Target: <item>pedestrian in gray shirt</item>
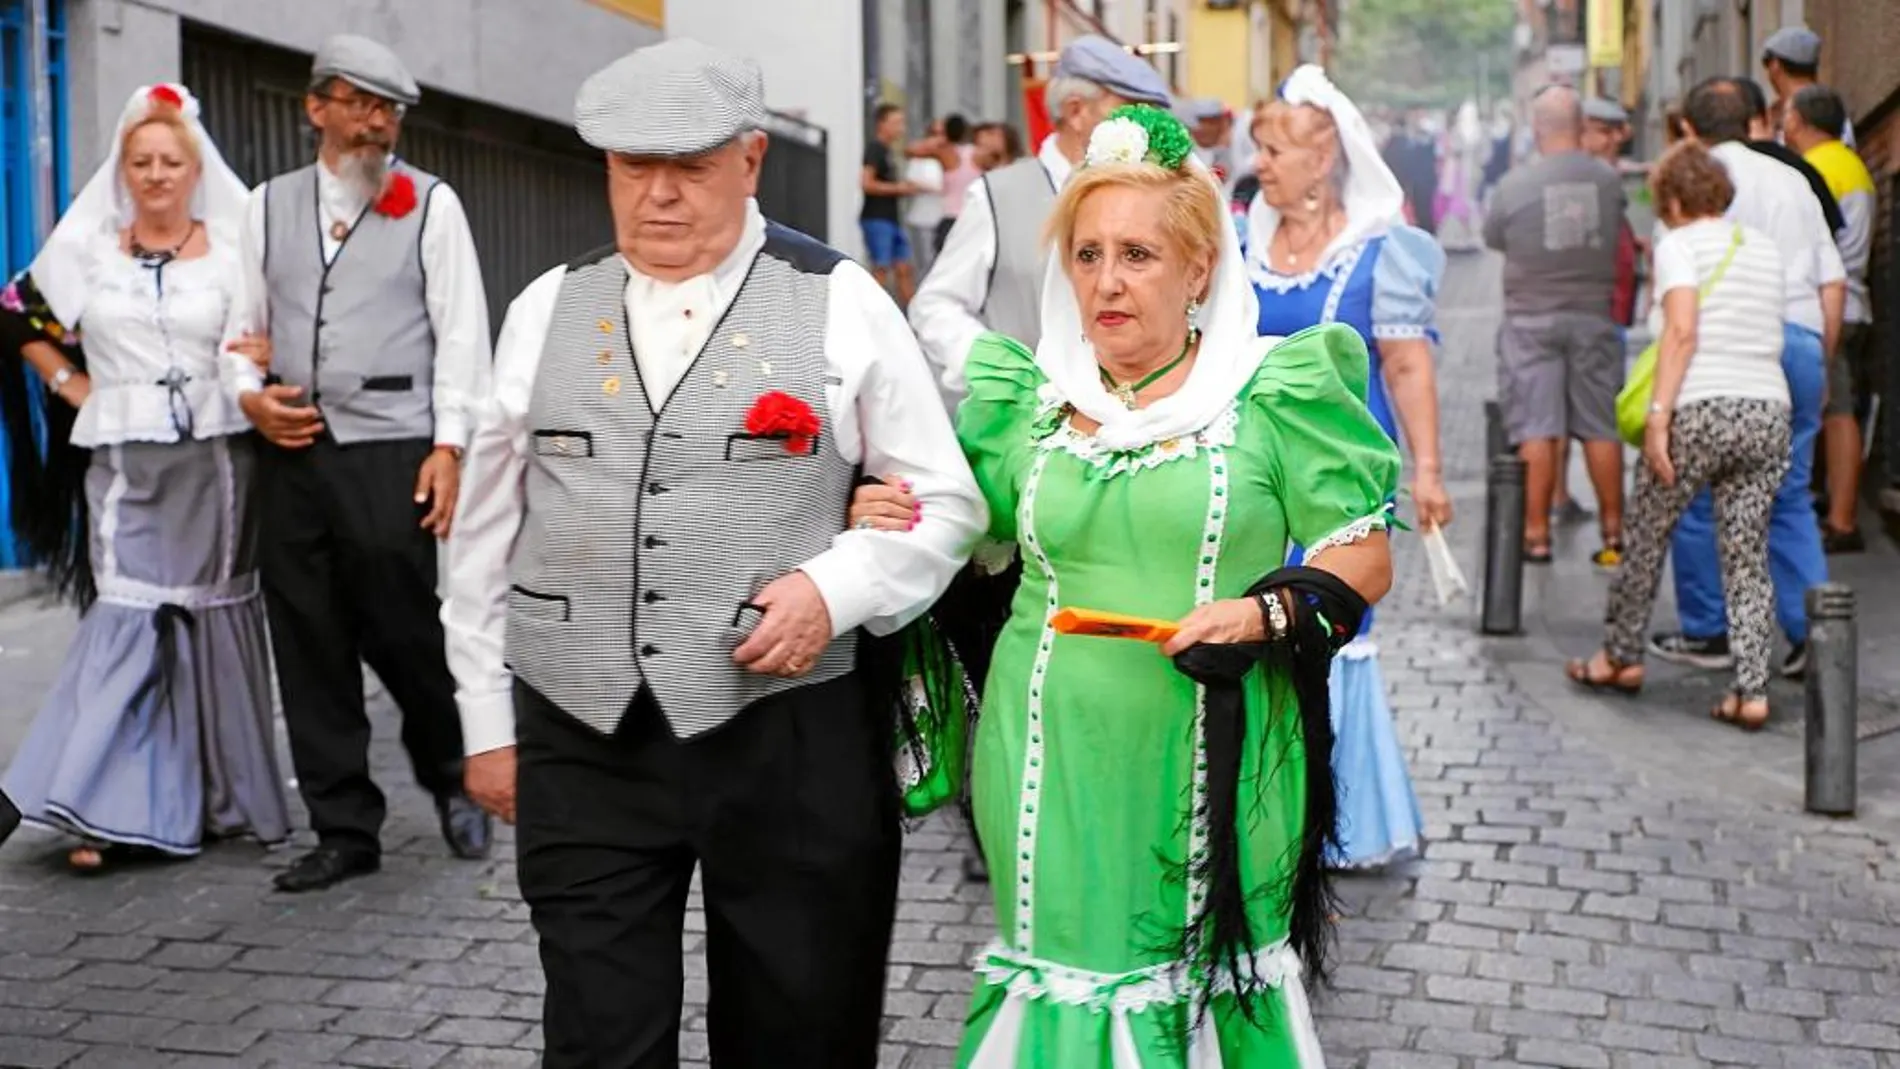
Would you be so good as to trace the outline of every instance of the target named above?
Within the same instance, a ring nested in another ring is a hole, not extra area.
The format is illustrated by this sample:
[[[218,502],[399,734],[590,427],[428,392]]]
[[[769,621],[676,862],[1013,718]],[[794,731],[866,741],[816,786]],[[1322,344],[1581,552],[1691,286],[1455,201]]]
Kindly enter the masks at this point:
[[[1621,559],[1622,448],[1615,426],[1615,400],[1624,380],[1624,340],[1610,313],[1616,278],[1617,235],[1627,203],[1614,170],[1582,150],[1583,111],[1575,91],[1552,85],[1533,98],[1531,118],[1539,159],[1508,174],[1500,183],[1484,224],[1486,244],[1505,253],[1504,324],[1500,337],[1499,396],[1508,437],[1527,464],[1525,552],[1532,564],[1550,561],[1550,513],[1561,443],[1566,437],[1583,442],[1589,474],[1597,495],[1603,546],[1592,558],[1601,566],[1612,567]]]

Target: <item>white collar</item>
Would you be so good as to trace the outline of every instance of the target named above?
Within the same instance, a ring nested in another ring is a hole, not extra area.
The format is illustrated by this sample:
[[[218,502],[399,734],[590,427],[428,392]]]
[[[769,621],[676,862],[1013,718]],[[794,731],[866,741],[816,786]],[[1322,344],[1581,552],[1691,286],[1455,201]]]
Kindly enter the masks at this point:
[[[629,275],[629,288],[643,293],[662,292],[674,286],[697,285],[710,285],[716,297],[722,300],[734,295],[743,283],[766,240],[766,223],[756,200],[748,198],[746,209],[746,219],[740,239],[731,251],[712,271],[675,283],[657,279],[638,271],[622,254],[620,258]]]
[[[1074,169],[1074,165],[1063,153],[1059,147],[1057,134],[1047,135],[1038,149],[1037,157],[1055,188],[1059,191],[1064,187]]]

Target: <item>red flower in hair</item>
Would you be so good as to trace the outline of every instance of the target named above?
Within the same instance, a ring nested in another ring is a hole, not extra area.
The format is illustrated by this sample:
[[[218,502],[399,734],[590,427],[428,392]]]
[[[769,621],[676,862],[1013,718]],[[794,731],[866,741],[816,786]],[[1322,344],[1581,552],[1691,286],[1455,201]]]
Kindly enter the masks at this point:
[[[183,98],[177,91],[168,85],[161,84],[151,89],[148,95],[149,102],[154,105],[165,104],[177,109],[183,109]]]
[[[745,429],[754,436],[784,439],[786,452],[794,454],[808,454],[812,452],[815,438],[821,429],[821,421],[807,402],[780,391],[771,391],[760,396],[745,417]]]
[[[390,178],[382,195],[375,204],[374,209],[378,214],[391,218],[402,218],[411,212],[417,205],[417,196],[414,181],[406,175],[398,173]]]

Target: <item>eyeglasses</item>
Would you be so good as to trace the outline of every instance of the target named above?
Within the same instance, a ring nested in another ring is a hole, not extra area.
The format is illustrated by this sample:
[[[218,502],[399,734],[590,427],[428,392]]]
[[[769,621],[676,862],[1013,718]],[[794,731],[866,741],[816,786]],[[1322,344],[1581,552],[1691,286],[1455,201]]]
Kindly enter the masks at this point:
[[[407,108],[404,104],[373,95],[337,96],[319,94],[319,98],[344,109],[352,118],[360,120],[380,115],[400,121],[406,114]]]

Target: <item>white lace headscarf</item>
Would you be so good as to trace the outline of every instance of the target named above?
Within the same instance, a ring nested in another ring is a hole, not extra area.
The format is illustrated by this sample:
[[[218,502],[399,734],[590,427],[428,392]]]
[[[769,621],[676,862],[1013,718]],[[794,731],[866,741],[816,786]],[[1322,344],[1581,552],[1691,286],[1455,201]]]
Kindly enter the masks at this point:
[[[201,161],[201,175],[191,201],[191,215],[205,226],[211,245],[236,248],[250,191],[229,166],[201,124],[199,101],[181,84],[144,86],[132,94],[111,134],[106,157],[61,218],[29,268],[35,285],[60,323],[72,328],[82,318],[89,295],[94,263],[103,250],[116,249],[119,233],[131,225],[136,215],[135,203],[123,179],[121,148],[125,131],[148,118],[163,97],[175,98],[182,120],[195,141]]]
[[[1404,193],[1397,179],[1383,159],[1367,121],[1353,102],[1327,78],[1320,68],[1311,64],[1299,67],[1284,83],[1279,96],[1288,105],[1316,107],[1332,116],[1340,148],[1335,166],[1345,169],[1342,202],[1347,224],[1320,255],[1318,263],[1325,264],[1335,252],[1385,233],[1393,225],[1403,224]],[[1258,194],[1249,209],[1249,257],[1253,267],[1270,272],[1268,251],[1282,216]]]
[[[1266,350],[1278,339],[1257,337],[1258,304],[1241,256],[1236,229],[1225,211],[1219,213],[1219,251],[1197,321],[1202,333],[1199,351],[1184,384],[1175,393],[1132,411],[1104,387],[1096,352],[1084,334],[1079,302],[1065,269],[1066,250],[1052,249],[1047,263],[1041,310],[1041,335],[1035,358],[1057,400],[1064,401],[1100,425],[1096,443],[1113,451],[1130,451],[1199,432],[1219,418],[1253,377]],[[1096,127],[1083,168],[1127,161],[1133,123],[1110,121]],[[1214,176],[1191,153],[1182,168],[1220,194]]]

